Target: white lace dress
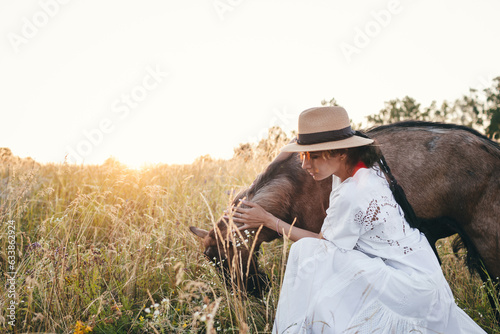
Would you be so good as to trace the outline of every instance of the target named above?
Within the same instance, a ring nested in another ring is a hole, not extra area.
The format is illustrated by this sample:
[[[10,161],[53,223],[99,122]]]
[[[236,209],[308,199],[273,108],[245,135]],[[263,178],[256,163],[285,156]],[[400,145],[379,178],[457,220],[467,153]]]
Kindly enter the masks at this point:
[[[400,208],[394,199],[387,182],[378,170],[362,168],[352,177],[341,183],[335,176],[327,215],[322,228],[324,239],[303,238],[292,245],[290,252],[274,325],[273,333],[396,333],[427,333],[472,334],[485,332],[455,304],[452,293],[443,275],[439,264],[425,236],[408,225]]]

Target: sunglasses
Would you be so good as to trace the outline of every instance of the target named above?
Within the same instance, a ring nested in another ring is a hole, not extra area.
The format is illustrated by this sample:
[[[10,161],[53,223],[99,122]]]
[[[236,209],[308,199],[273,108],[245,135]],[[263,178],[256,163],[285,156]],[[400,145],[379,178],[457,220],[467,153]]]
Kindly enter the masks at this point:
[[[322,153],[320,152],[300,152],[299,155],[301,161],[303,161],[307,158],[309,160],[316,159],[322,157]]]

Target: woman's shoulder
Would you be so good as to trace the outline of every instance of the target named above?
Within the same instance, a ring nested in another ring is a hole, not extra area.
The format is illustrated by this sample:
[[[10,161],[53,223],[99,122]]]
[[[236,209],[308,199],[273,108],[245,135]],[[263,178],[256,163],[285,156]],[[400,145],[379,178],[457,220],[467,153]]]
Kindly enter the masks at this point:
[[[382,172],[380,170],[373,168],[361,168],[351,177],[345,181],[346,190],[343,191],[349,191],[353,190],[362,191],[376,190],[383,186],[386,182]]]
[[[375,197],[379,195],[385,195],[386,190],[390,191],[386,185],[386,180],[377,170],[370,168],[362,168],[356,172],[354,176],[347,179],[338,186],[332,193],[336,197],[347,201],[366,202],[370,202]]]
[[[364,182],[360,176],[358,171],[355,176],[348,178],[342,182],[333,183],[332,194],[336,197],[340,197],[346,199],[354,198],[359,195],[360,191],[363,191],[364,185],[363,187]]]

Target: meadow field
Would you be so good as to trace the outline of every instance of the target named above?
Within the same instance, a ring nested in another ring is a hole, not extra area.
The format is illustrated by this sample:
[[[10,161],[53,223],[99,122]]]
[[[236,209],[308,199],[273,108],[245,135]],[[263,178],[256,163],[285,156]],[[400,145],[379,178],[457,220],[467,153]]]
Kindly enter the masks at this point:
[[[0,166],[0,297],[0,333],[270,333],[290,242],[278,240],[263,246],[260,262],[270,279],[270,289],[262,299],[243,295],[227,287],[202,253],[203,249],[198,238],[189,231],[189,225],[210,229],[230,203],[234,192],[248,186],[270,161],[264,157],[236,157],[230,160],[215,160],[205,156],[188,165],[157,165],[134,170],[110,159],[102,165],[41,164],[4,154]],[[487,297],[487,291],[492,289],[491,284],[483,284],[475,274],[471,276],[462,261],[464,254],[453,255],[450,238],[440,241],[439,248],[443,262],[443,270],[454,292],[457,304],[489,333],[500,333]]]

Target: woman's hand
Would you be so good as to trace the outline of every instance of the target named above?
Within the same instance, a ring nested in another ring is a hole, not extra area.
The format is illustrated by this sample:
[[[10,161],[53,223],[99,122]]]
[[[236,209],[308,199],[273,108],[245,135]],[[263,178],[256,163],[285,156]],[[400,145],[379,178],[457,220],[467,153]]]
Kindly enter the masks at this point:
[[[277,218],[256,203],[244,200],[240,203],[246,207],[244,208],[240,206],[233,208],[232,220],[239,225],[239,230],[253,229],[257,229],[263,226],[275,230],[280,235],[282,234],[287,236],[290,240],[295,241],[305,237],[322,238],[322,235],[297,227],[293,227],[287,223]],[[225,219],[229,220],[230,216],[226,210],[224,217]]]
[[[262,224],[266,227],[275,220],[275,217],[264,209],[258,204],[250,201],[242,200],[241,204],[246,206],[249,208],[244,208],[240,206],[234,208],[232,218],[234,222],[240,224],[244,224],[238,228],[242,230],[253,228],[259,228]],[[229,219],[228,212],[226,211],[225,219]]]

